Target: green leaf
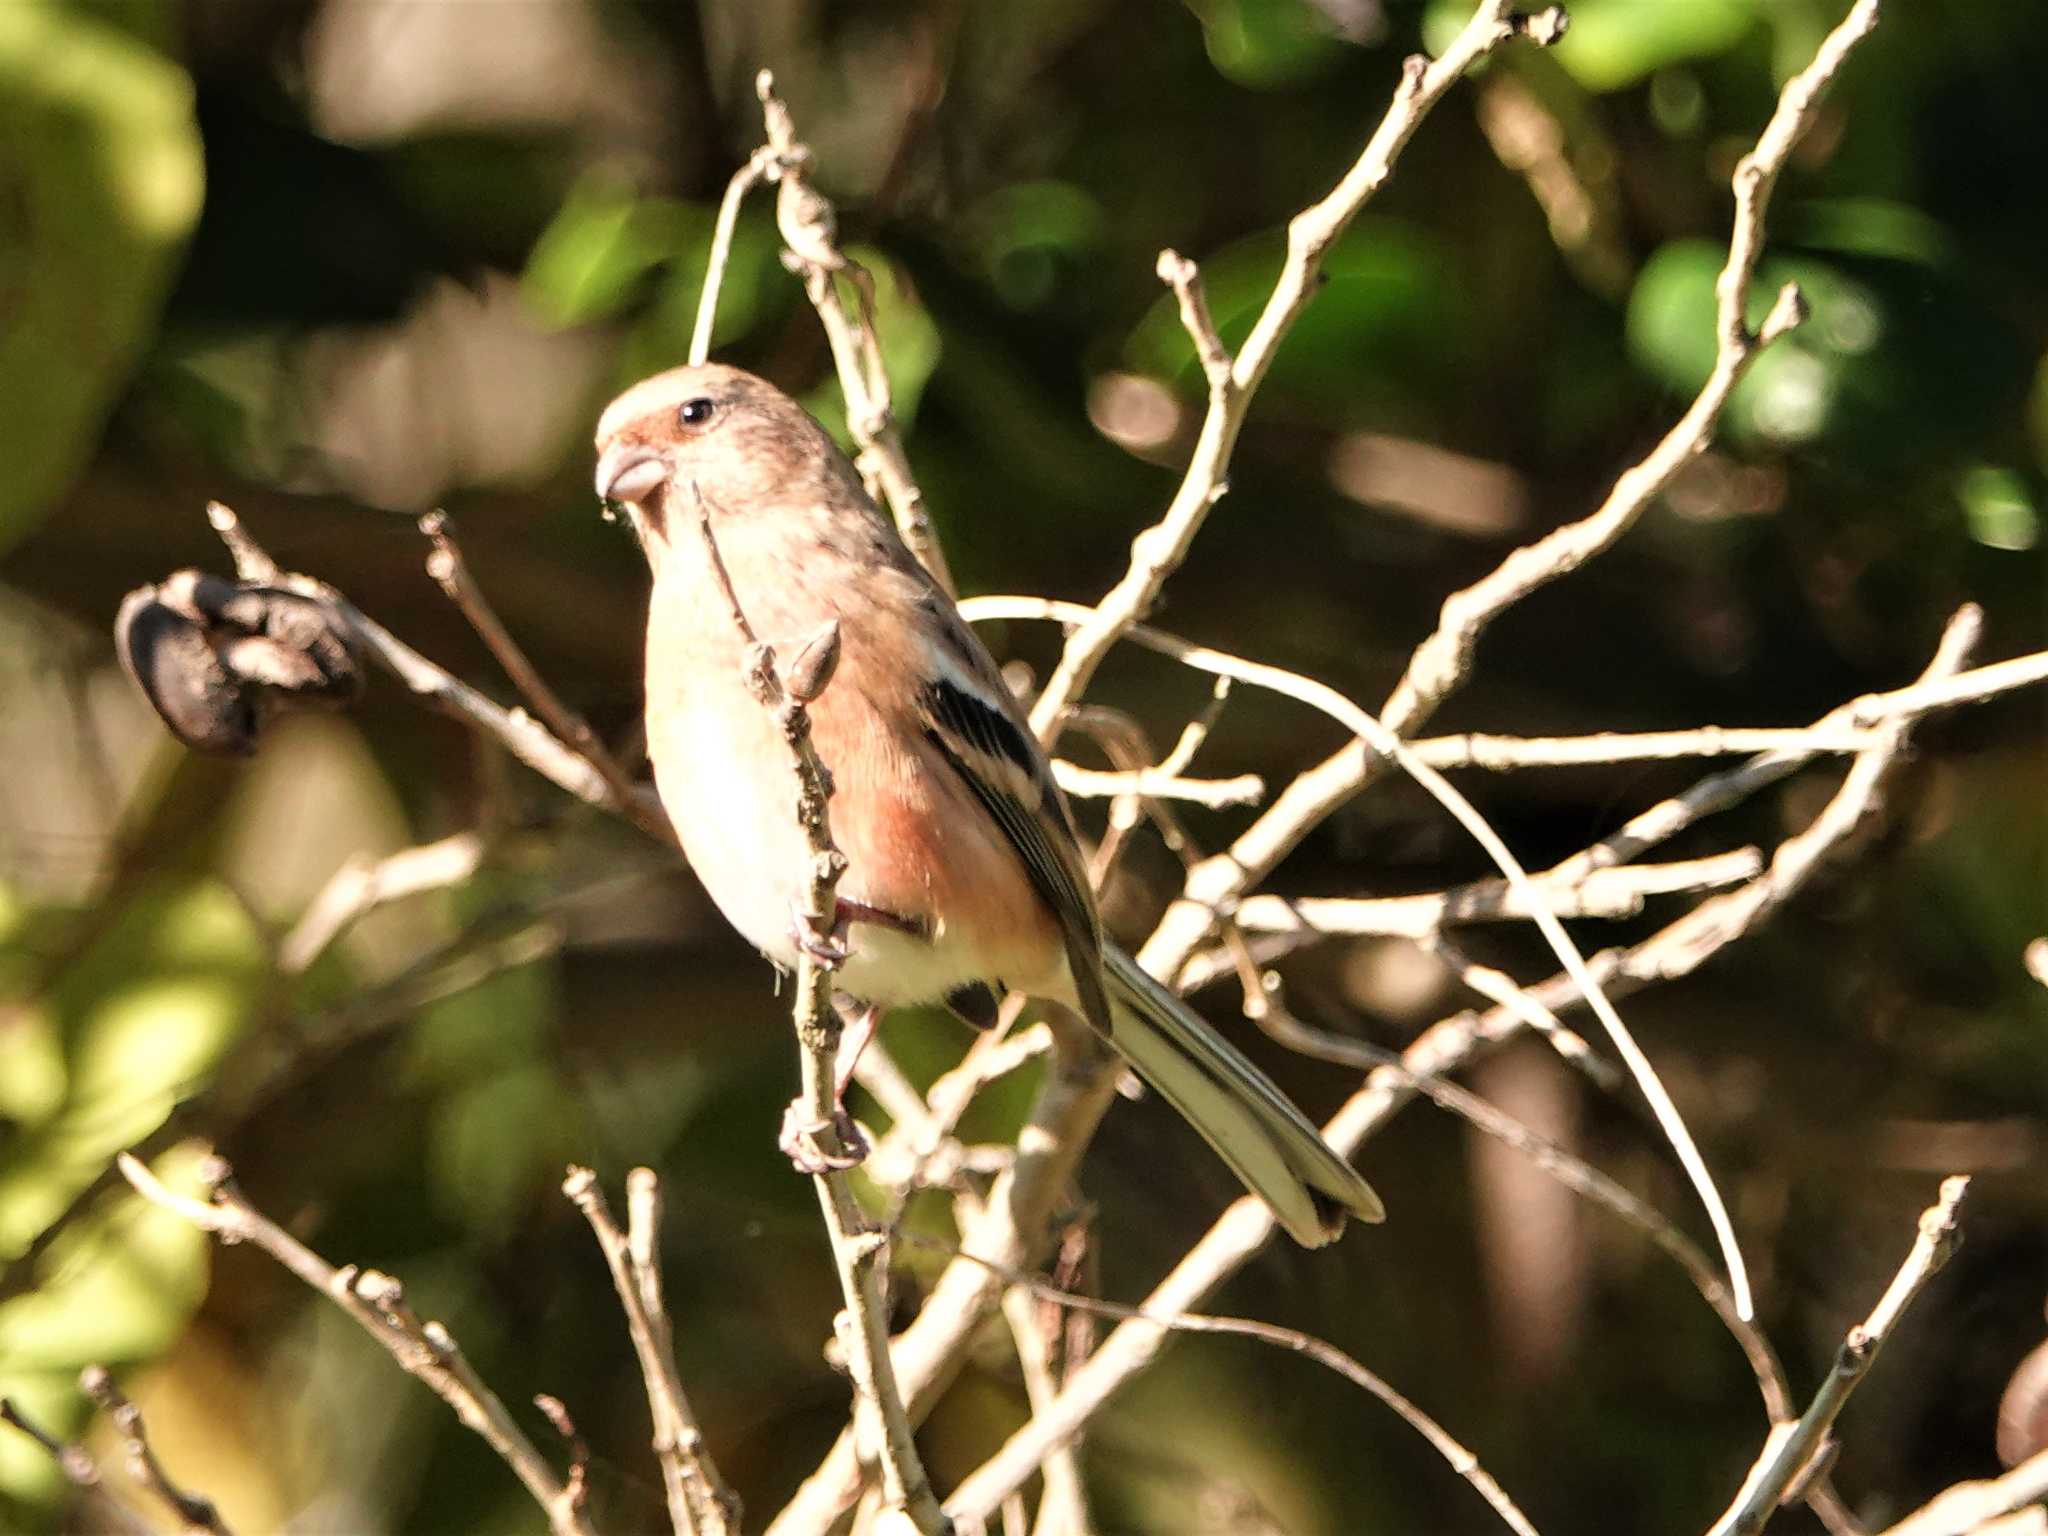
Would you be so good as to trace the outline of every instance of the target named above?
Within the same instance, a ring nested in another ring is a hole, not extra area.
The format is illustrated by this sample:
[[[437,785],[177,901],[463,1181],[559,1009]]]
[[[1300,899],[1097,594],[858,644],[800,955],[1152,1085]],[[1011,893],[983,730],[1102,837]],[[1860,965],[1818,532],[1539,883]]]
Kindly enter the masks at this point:
[[[264,943],[242,905],[218,883],[159,885],[145,889],[45,992],[27,1018],[28,1032],[0,1051],[0,1070],[22,1070],[31,1080],[17,1091],[37,1101],[34,1125],[22,1125],[0,1152],[0,1253],[18,1252],[119,1150],[159,1126],[177,1096],[204,1082],[245,1025],[266,964]]]
[[[1611,92],[1633,86],[1671,65],[1715,57],[1732,50],[1762,19],[1761,0],[1574,0],[1567,8],[1570,20],[1565,37],[1549,51],[1578,83],[1593,92]],[[1432,55],[1441,53],[1473,15],[1470,0],[1435,0],[1425,18],[1424,41]]]
[[[203,198],[204,167],[189,78],[183,69],[121,28],[53,5],[16,0],[0,7],[0,294],[5,294],[7,322],[0,330],[0,501],[0,551],[23,538],[44,517],[91,455],[108,412],[132,373],[149,339]]]
[[[1980,544],[2007,551],[2033,550],[2039,540],[2039,515],[2034,499],[2024,479],[2010,469],[1981,464],[1966,471],[1957,490],[1972,537]]]
[[[1759,20],[1758,0],[1577,0],[1569,6],[1570,28],[1552,52],[1568,72],[1590,91],[1611,92],[1635,85],[1666,66],[1716,56],[1732,49]]]
[[[1342,47],[1323,18],[1300,0],[1207,0],[1195,8],[1201,20],[1207,54],[1219,73],[1238,84],[1259,89],[1274,89],[1296,84],[1326,70],[1336,61]]]
[[[181,1335],[204,1295],[209,1269],[209,1239],[184,1218],[133,1196],[99,1218],[64,1234],[35,1290],[0,1304],[0,1394],[17,1397],[35,1420],[58,1434],[72,1434],[87,1416],[76,1382],[79,1371],[89,1363],[115,1364],[160,1355]],[[34,1459],[5,1453],[25,1436],[0,1435],[0,1494],[30,1501],[46,1500],[55,1488],[46,1475],[49,1459],[38,1450]],[[174,1188],[186,1186],[198,1151],[184,1149],[159,1159],[154,1171]]]
[[[1470,338],[1467,308],[1459,303],[1453,266],[1443,249],[1421,231],[1390,219],[1362,219],[1353,225],[1324,258],[1322,281],[1300,323],[1277,355],[1266,385],[1270,393],[1337,409],[1351,420],[1411,409],[1418,385],[1450,378],[1465,360]],[[1203,281],[1218,333],[1234,352],[1241,345],[1270,294],[1285,254],[1284,234],[1270,230],[1229,247],[1203,262]],[[1171,379],[1192,392],[1200,387],[1199,367],[1173,296],[1163,292],[1129,336],[1124,353],[1135,370]]]
[[[645,198],[609,180],[587,178],[578,184],[532,249],[523,278],[528,302],[549,322],[562,326],[586,324],[611,317],[623,309],[651,271],[689,251],[696,254],[699,267],[712,234],[713,218],[707,211],[672,199]]]

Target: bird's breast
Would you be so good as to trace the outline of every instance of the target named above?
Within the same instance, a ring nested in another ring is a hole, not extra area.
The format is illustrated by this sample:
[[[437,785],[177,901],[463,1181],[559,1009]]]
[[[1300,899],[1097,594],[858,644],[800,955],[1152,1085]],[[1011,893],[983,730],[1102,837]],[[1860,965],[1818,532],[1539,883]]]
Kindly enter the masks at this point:
[[[829,618],[841,623],[841,661],[831,683],[810,708],[813,743],[835,782],[829,815],[834,841],[848,860],[839,895],[899,918],[903,927],[857,922],[848,934],[851,956],[837,980],[843,990],[885,1006],[932,1001],[968,982],[999,979],[1025,989],[1057,970],[1061,947],[1056,925],[1007,839],[925,735],[916,703],[918,664],[910,616],[868,599],[834,601],[808,581],[793,581],[741,599],[755,630],[785,658]],[[780,727],[744,681],[746,653],[723,603],[697,600],[663,580],[651,608],[647,665],[647,726],[658,788],[689,862],[724,915],[750,942],[781,966],[795,964],[794,924],[810,873],[810,851],[796,818],[797,779]]]

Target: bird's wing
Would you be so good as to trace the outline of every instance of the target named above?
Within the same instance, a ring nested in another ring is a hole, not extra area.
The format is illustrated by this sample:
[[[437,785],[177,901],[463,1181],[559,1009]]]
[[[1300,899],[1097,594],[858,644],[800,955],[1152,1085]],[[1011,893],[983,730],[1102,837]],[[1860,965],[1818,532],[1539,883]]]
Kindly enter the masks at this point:
[[[928,738],[960,776],[1018,853],[1032,885],[1059,920],[1082,1013],[1097,1028],[1108,1035],[1112,1021],[1102,978],[1102,933],[1072,824],[1045,757],[988,655],[941,594],[933,592],[926,600],[937,642],[930,651],[933,663],[917,694]]]

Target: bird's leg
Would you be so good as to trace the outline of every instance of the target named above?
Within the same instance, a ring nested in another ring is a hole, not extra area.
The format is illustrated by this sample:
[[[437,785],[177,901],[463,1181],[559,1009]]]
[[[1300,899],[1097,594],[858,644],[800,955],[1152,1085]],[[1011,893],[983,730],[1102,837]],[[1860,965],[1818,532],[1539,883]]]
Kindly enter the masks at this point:
[[[876,1031],[882,1011],[873,1005],[863,1003],[842,1009],[843,1026],[835,1054],[834,1067],[833,1117],[828,1121],[807,1120],[801,1096],[786,1108],[777,1144],[800,1172],[815,1174],[854,1167],[864,1160],[870,1148],[866,1138],[843,1104],[844,1095],[853,1078],[859,1058]],[[839,1148],[830,1152],[820,1145],[819,1136],[829,1128]]]
[[[792,938],[799,950],[828,971],[839,969],[850,955],[848,933],[852,924],[858,922],[883,927],[918,938],[929,938],[929,931],[922,921],[841,896],[836,899],[833,920],[826,929],[815,923],[800,909],[792,911]]]

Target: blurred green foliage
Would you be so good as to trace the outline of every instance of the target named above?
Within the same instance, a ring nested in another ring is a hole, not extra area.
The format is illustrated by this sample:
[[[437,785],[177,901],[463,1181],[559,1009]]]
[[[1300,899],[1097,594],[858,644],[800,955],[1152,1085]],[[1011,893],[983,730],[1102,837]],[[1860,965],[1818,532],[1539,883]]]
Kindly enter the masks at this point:
[[[204,184],[203,150],[193,114],[191,81],[175,61],[138,35],[169,29],[169,5],[143,4],[116,21],[40,0],[0,7],[0,182],[7,190],[0,287],[8,296],[5,328],[0,334],[0,449],[8,470],[0,482],[0,552],[29,532],[79,474],[114,404],[152,338],[179,256],[197,218]]]
[[[937,0],[525,0],[521,5],[20,0],[0,7],[0,1147],[0,1389],[59,1432],[83,1424],[76,1369],[106,1360],[133,1386],[177,1471],[221,1498],[238,1529],[540,1530],[489,1453],[287,1275],[127,1199],[89,1202],[29,1264],[18,1262],[122,1147],[155,1138],[175,1183],[208,1130],[259,1204],[328,1256],[397,1272],[510,1404],[557,1393],[596,1447],[592,1505],[605,1529],[651,1528],[661,1510],[636,1375],[601,1262],[557,1190],[564,1162],[662,1169],[681,1367],[725,1469],[765,1519],[844,1422],[846,1386],[819,1355],[837,1300],[809,1192],[772,1151],[793,1074],[783,1002],[671,856],[559,796],[390,689],[348,720],[295,721],[246,766],[181,763],[115,668],[105,633],[123,591],[187,563],[222,568],[199,506],[223,498],[272,546],[483,687],[509,690],[423,572],[410,514],[446,503],[491,600],[552,681],[616,743],[635,730],[643,568],[590,504],[588,427],[615,386],[683,358],[724,180],[759,139],[752,71],[773,65],[872,291],[908,450],[965,587],[1095,594],[1170,494],[1204,391],[1156,252],[1196,256],[1224,339],[1242,340],[1279,265],[1287,219],[1342,174],[1416,48],[1441,48],[1471,10],[1462,0],[1207,0],[968,7]],[[1338,244],[1244,431],[1228,496],[1169,591],[1168,626],[1315,673],[1372,704],[1449,593],[1517,544],[1589,509],[1681,410],[1709,371],[1732,168],[1843,0],[1578,0],[1560,47],[1500,49],[1426,123],[1382,196]],[[1984,605],[1989,658],[2048,644],[2038,517],[2048,476],[2048,210],[2031,147],[2048,134],[2048,35],[2028,0],[1890,7],[1782,180],[1751,319],[1796,278],[1813,316],[1756,363],[1708,452],[1618,549],[1505,619],[1445,726],[1535,733],[1801,721],[1916,672],[1957,603]],[[1629,1005],[1727,1185],[1795,1384],[1810,1383],[1895,1263],[1936,1171],[1980,1173],[1970,1242],[1858,1402],[1839,1466],[1844,1491],[1875,1520],[1957,1478],[1988,1474],[1995,1393],[2041,1328],[2048,998],[2017,961],[2048,921],[2038,697],[1931,724],[1863,859],[1703,975]],[[1490,1177],[1455,1126],[1412,1111],[1367,1154],[1393,1223],[1324,1255],[1264,1254],[1217,1304],[1322,1333],[1410,1391],[1474,1449],[1548,1534],[1700,1526],[1737,1483],[1763,1429],[1743,1364],[1687,1287],[1635,1238],[1583,1212],[1519,1275]],[[1298,1530],[1490,1531],[1470,1493],[1349,1387],[1241,1340],[1186,1341],[1092,1428],[1085,1459],[1102,1531],[1224,1531],[1252,1508]],[[1139,1297],[1235,1192],[1228,1175],[1155,1103],[1113,1112],[1082,1174],[1104,1295]],[[1288,891],[1420,891],[1485,872],[1417,795],[1389,783],[1320,827],[1280,872]],[[844,430],[828,354],[758,195],[740,217],[715,335],[718,354],[771,375]],[[1466,999],[1409,947],[1355,943],[1288,963],[1289,998],[1308,1018],[1394,1046]],[[1656,765],[1467,783],[1526,859],[1568,854],[1690,778]],[[300,975],[279,948],[341,864],[472,827],[489,843],[480,872],[352,924]],[[1559,1136],[1669,1210],[1690,1210],[1633,1114],[1534,1060]],[[1022,1418],[1022,1385],[993,1330],[923,1436],[941,1483],[964,1474]],[[1335,744],[1325,725],[1273,700],[1233,697],[1197,767],[1282,781]],[[39,1451],[0,1434],[0,1528],[90,1528]],[[1115,656],[1097,691],[1169,743],[1206,692],[1153,660]],[[1677,854],[1778,840],[1831,782],[1820,769],[1698,832]],[[1179,881],[1173,853],[1142,835],[1109,896],[1111,922],[1137,933]],[[920,1083],[958,1059],[956,1026],[922,1013],[892,1019],[884,1039]],[[976,1103],[969,1139],[1012,1136],[1036,1081],[1025,1072]],[[1343,1075],[1258,1048],[1310,1109],[1339,1102]],[[1481,931],[1470,946],[1521,975],[1547,965],[1523,935]],[[991,643],[1042,668],[1058,637],[1013,625]],[[895,1279],[907,1306],[942,1258],[906,1245]],[[1213,850],[1243,817],[1196,813],[1191,835]],[[925,1196],[906,1221],[943,1239],[947,1204]]]

